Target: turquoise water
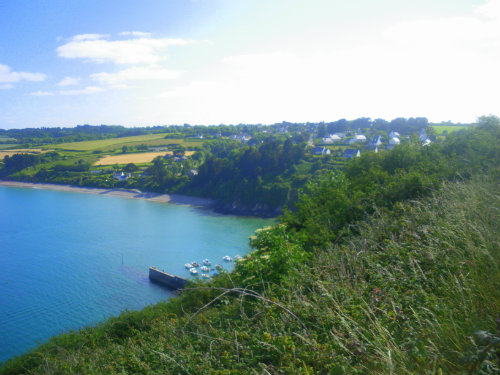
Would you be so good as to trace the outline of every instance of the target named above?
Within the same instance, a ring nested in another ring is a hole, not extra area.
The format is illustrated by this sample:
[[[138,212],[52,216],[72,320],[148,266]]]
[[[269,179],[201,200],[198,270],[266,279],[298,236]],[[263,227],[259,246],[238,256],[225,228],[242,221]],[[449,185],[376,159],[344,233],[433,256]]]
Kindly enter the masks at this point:
[[[222,263],[222,256],[248,253],[248,237],[258,228],[271,224],[272,220],[216,215],[193,207],[114,197],[44,190],[4,187],[0,186],[0,361],[21,353],[53,335],[95,323],[107,317],[118,314],[125,309],[137,309],[169,298],[173,293],[148,281],[148,266],[155,266],[168,272],[188,277],[183,264],[208,258],[214,263]],[[227,269],[231,264],[224,264]]]

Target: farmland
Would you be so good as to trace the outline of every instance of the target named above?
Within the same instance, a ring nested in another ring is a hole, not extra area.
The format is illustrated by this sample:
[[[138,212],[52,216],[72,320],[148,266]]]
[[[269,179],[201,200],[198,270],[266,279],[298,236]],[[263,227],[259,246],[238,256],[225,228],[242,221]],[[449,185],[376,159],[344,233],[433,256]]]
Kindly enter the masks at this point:
[[[158,134],[152,134],[128,137],[114,138],[102,140],[98,140],[78,142],[74,142],[48,145],[43,147],[59,150],[84,151],[95,151],[93,150],[108,151],[118,149],[124,146],[130,147],[142,145],[153,146],[164,146],[176,144],[179,144],[185,147],[196,147],[202,145],[202,141],[186,141],[183,139],[165,139],[166,133],[160,133]]]
[[[93,166],[99,166],[119,164],[127,164],[132,163],[136,164],[143,163],[148,163],[158,156],[163,156],[166,154],[173,154],[169,151],[162,152],[154,152],[138,153],[122,154],[118,155],[106,156],[98,160]],[[186,151],[184,155],[189,156],[195,152],[191,151]]]
[[[453,132],[461,130],[467,128],[467,126],[453,125],[454,126],[439,125],[435,125],[437,126],[432,126],[436,133],[436,135],[442,135],[448,133],[448,134]]]
[[[0,160],[2,160],[7,156],[12,156],[16,154],[38,154],[42,152],[46,152],[50,150],[34,149],[15,149],[17,150],[12,150],[0,151]]]

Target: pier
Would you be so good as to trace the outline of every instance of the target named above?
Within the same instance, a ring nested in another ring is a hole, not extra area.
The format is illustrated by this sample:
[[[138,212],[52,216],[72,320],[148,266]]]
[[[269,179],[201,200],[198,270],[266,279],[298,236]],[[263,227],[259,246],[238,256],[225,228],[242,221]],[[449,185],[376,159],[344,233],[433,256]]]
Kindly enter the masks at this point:
[[[181,289],[186,285],[188,281],[184,278],[167,273],[159,270],[155,267],[149,267],[149,279],[152,281],[168,287],[168,288],[176,290]]]

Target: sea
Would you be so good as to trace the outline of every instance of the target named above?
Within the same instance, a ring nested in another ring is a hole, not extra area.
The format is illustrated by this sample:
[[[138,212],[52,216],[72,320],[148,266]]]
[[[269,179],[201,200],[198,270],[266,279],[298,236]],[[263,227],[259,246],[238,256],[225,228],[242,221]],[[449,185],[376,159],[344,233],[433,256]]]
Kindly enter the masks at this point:
[[[125,310],[134,310],[169,299],[175,293],[148,280],[148,270],[150,266],[187,278],[191,277],[184,264],[208,258],[214,264],[219,263],[227,270],[232,269],[233,263],[223,262],[222,256],[246,255],[249,251],[248,238],[256,229],[273,224],[274,220],[220,215],[203,208],[135,199],[60,191],[0,186],[0,361],[19,355],[55,335],[98,323]]]

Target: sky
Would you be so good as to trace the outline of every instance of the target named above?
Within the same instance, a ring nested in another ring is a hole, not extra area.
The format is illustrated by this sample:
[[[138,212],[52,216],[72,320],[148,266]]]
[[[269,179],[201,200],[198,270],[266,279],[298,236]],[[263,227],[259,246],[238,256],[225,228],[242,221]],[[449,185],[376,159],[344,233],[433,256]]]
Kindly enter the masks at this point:
[[[364,117],[390,119],[398,117],[426,117],[431,121],[474,122],[478,116],[500,113],[500,0],[138,0],[0,0],[0,128],[67,127],[82,124],[140,126],[182,124],[221,124],[331,121]]]

